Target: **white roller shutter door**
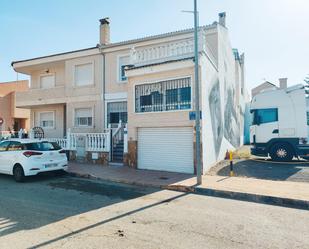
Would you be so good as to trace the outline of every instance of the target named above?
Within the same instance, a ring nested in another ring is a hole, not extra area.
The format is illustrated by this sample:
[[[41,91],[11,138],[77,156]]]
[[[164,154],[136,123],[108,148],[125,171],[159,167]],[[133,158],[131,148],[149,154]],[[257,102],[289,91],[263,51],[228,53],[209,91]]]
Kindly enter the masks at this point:
[[[158,170],[174,172],[190,173],[194,174],[193,159],[193,127],[174,127],[170,128],[138,128],[138,168],[141,169]]]

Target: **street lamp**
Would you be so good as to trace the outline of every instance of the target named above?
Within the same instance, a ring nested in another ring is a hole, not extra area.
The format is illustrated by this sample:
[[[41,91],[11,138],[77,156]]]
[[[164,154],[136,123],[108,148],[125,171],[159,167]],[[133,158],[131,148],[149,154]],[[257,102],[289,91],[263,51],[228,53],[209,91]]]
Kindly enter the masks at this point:
[[[194,0],[194,11],[182,11],[188,13],[193,13],[194,15],[194,51],[195,73],[195,118],[196,140],[196,150],[195,152],[196,162],[197,184],[200,185],[202,184],[201,160],[200,136],[200,105],[199,98],[200,94],[199,87],[199,62],[198,41],[198,17],[197,4],[197,0]]]

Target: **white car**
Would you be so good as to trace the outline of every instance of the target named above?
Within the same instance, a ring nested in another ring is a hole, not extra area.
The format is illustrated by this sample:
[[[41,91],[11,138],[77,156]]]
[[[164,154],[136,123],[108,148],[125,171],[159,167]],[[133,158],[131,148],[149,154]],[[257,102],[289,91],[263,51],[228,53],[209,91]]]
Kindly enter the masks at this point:
[[[56,143],[42,140],[34,139],[11,139],[0,142],[0,173],[4,174],[13,175],[17,182],[22,182],[26,176],[38,175],[38,173],[50,171],[66,170],[68,166],[68,162],[65,150],[64,150]]]

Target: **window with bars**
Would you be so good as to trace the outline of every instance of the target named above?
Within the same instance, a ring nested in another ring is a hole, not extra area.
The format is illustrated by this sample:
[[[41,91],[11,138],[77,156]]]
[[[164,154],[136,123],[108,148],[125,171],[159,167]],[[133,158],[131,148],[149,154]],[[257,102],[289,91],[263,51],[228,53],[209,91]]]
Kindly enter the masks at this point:
[[[184,78],[178,79],[158,82],[156,83],[139,85],[135,86],[135,112],[156,112],[178,110],[191,109],[191,79],[188,77]]]
[[[118,124],[121,119],[122,123],[127,123],[127,103],[126,101],[122,101],[120,102],[113,102],[107,103],[107,124]]]
[[[79,109],[75,109],[75,126],[78,127],[91,127],[93,125],[92,108],[81,108]]]

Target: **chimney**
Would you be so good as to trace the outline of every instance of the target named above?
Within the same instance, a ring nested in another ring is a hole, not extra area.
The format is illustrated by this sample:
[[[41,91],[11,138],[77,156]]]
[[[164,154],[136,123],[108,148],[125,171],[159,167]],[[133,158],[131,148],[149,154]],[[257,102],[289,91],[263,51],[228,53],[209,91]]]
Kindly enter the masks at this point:
[[[226,12],[222,12],[220,13],[219,14],[219,24],[220,24],[225,27],[226,27]]]
[[[287,82],[288,78],[279,78],[279,81],[280,87],[278,88],[282,89],[286,89],[287,87]]]
[[[100,20],[100,44],[102,45],[106,45],[110,43],[110,21],[108,17],[101,19]]]

